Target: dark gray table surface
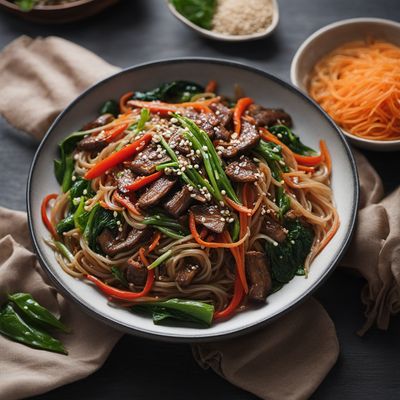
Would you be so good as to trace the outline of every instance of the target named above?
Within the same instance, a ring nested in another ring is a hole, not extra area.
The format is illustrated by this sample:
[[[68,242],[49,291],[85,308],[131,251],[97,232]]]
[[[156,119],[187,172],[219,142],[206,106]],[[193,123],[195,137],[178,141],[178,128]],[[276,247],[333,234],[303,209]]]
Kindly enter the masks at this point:
[[[200,38],[175,20],[168,12],[162,0],[125,0],[107,12],[85,21],[62,26],[40,25],[26,22],[0,12],[0,49],[22,34],[37,36],[57,35],[71,40],[92,50],[110,62],[123,67],[157,59],[188,56],[204,56],[238,60],[264,69],[288,81],[290,63],[296,49],[309,34],[328,23],[345,18],[367,16],[400,20],[400,0],[279,0],[281,21],[275,33],[269,38],[256,42],[241,44],[219,43]],[[189,345],[166,344],[125,336],[117,345],[103,367],[90,377],[34,398],[44,400],[80,398],[85,399],[152,399],[161,395],[165,399],[207,398],[232,399],[254,399],[253,395],[234,387],[210,371],[201,370],[192,358]],[[338,399],[389,400],[400,399],[400,317],[393,318],[389,330],[385,333],[374,329],[361,339],[355,333],[363,321],[360,293],[364,283],[361,279],[347,274],[339,269],[317,292],[316,296],[326,308],[336,326],[341,348],[339,360],[315,393],[312,399]],[[0,120],[0,205],[21,210],[25,210],[25,187],[29,166],[38,143],[25,135],[10,128],[4,120]],[[386,154],[363,152],[382,176],[386,190],[391,192],[400,182],[398,174],[400,152]]]

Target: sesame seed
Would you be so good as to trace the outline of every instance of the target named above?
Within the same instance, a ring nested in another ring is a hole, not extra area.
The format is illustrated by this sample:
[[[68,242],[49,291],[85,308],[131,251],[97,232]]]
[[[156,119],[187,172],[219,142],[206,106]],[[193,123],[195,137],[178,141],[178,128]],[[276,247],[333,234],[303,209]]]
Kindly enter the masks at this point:
[[[115,219],[118,215],[117,211],[114,211],[113,214],[113,216]]]

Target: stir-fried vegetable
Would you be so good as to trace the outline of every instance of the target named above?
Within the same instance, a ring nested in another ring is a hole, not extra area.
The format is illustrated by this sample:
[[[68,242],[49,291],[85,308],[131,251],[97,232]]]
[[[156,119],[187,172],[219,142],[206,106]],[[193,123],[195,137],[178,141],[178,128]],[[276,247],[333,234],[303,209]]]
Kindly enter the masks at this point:
[[[247,107],[253,103],[253,99],[252,99],[248,97],[244,97],[239,99],[234,109],[233,121],[234,123],[234,128],[237,135],[240,135],[241,129],[241,119]]]
[[[173,298],[166,301],[143,303],[134,306],[130,309],[134,312],[150,313],[153,318],[153,322],[156,324],[166,323],[170,320],[176,320],[194,323],[206,327],[210,326],[213,318],[214,311],[214,307],[211,305],[203,302]]]
[[[195,94],[204,92],[204,88],[201,86],[195,83],[187,81],[172,81],[174,82],[165,83],[154,89],[149,91],[143,92],[135,92],[133,98],[139,100],[148,101],[152,101],[157,100],[169,103],[181,103],[190,101],[191,97]]]
[[[282,154],[282,150],[281,146],[271,142],[267,142],[261,139],[257,146],[255,147],[254,152],[259,155],[267,161],[269,168],[270,166],[272,176],[279,181],[281,178],[281,173],[289,171],[286,165]]]
[[[273,279],[281,283],[286,283],[290,281],[300,269],[304,269],[304,263],[306,258],[310,252],[314,237],[314,233],[312,229],[304,225],[299,219],[293,220],[287,219],[284,225],[288,232],[287,236],[284,242],[276,246],[270,243],[267,244],[266,252],[268,255],[272,272]]]
[[[118,103],[114,100],[109,100],[105,101],[101,107],[100,106],[99,113],[100,115],[107,114],[111,114],[115,117],[118,117],[119,113],[119,107]]]
[[[74,216],[75,215],[71,214],[59,222],[56,226],[56,230],[59,235],[60,235],[65,232],[67,232],[75,227]]]
[[[114,217],[114,213],[112,211],[104,209],[97,203],[90,212],[86,226],[84,232],[84,236],[90,248],[100,254],[102,253],[100,248],[97,243],[97,238],[104,229],[115,230],[118,226],[119,217]]]
[[[286,145],[295,153],[306,156],[313,156],[317,154],[317,152],[311,148],[303,144],[298,136],[293,133],[291,129],[284,125],[276,125],[268,129],[273,134],[278,137],[280,141]]]

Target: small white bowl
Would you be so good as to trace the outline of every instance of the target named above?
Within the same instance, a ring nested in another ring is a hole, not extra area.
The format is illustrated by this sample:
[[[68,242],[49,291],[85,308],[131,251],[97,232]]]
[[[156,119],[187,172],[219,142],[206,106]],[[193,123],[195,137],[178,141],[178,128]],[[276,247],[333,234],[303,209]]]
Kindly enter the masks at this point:
[[[307,38],[301,45],[297,51],[292,61],[290,75],[292,83],[302,91],[307,93],[307,88],[311,71],[316,62],[322,57],[344,43],[356,40],[362,40],[369,36],[378,39],[382,39],[399,46],[400,44],[400,23],[390,20],[374,18],[354,18],[340,21],[330,24],[320,29]],[[355,146],[369,150],[382,151],[395,151],[400,150],[400,140],[382,141],[369,140],[358,137],[342,129],[345,136]]]
[[[276,0],[272,0],[273,13],[272,14],[272,22],[264,31],[246,35],[229,35],[215,32],[200,27],[190,21],[185,17],[177,11],[170,1],[171,0],[166,0],[169,9],[174,16],[188,27],[197,32],[201,35],[214,40],[233,42],[249,41],[264,38],[271,34],[275,29],[278,23],[279,19],[279,10],[278,5]]]

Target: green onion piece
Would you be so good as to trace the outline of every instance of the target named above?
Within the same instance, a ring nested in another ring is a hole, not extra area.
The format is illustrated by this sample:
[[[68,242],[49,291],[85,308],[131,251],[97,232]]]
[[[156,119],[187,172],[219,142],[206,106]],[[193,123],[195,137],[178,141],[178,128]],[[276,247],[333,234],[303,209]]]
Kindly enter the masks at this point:
[[[71,262],[74,261],[74,257],[73,255],[70,251],[63,243],[58,241],[54,241],[54,243],[59,252],[66,258]]]
[[[156,170],[159,171],[165,169],[165,168],[178,167],[178,163],[173,161],[172,162],[168,162],[161,164],[160,164],[156,166]]]
[[[155,260],[155,261],[148,266],[147,269],[150,270],[155,268],[161,264],[171,256],[172,252],[172,250],[169,250],[166,252]]]
[[[176,232],[171,229],[164,227],[160,226],[156,226],[154,227],[167,236],[178,240],[184,238],[184,236]]]

